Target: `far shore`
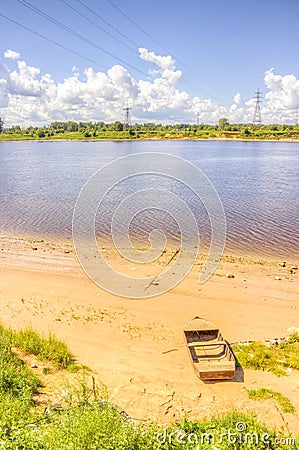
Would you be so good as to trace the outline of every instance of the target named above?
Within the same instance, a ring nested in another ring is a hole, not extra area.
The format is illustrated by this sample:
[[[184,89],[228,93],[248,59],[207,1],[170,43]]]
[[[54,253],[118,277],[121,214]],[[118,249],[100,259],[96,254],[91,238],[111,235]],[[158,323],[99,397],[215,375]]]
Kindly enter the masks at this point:
[[[42,138],[38,139],[1,139],[1,133],[0,136],[0,143],[3,142],[70,142],[104,142],[139,141],[192,141],[196,142],[197,141],[204,142],[208,141],[239,142],[275,142],[298,143],[299,139],[284,139],[286,138],[278,139],[253,139],[231,138],[218,137],[210,138],[179,137],[171,138],[166,137],[136,138],[112,138],[114,139],[108,138],[106,139],[102,138],[97,139],[97,138],[68,139],[59,138],[57,139],[46,139]]]
[[[0,238],[0,292],[1,310],[0,323],[15,328],[30,326],[43,333],[53,332],[57,337],[66,341],[78,361],[92,368],[96,377],[106,385],[110,399],[119,405],[132,417],[142,420],[156,420],[162,423],[170,423],[186,416],[199,419],[234,409],[245,411],[255,411],[259,419],[277,430],[287,422],[290,432],[294,434],[299,430],[299,418],[293,414],[282,417],[274,401],[260,402],[249,400],[245,389],[258,389],[266,387],[281,393],[291,400],[295,408],[299,411],[299,374],[295,369],[284,377],[276,377],[273,373],[249,370],[239,371],[237,377],[231,382],[204,383],[195,376],[184,342],[182,330],[185,324],[197,315],[216,324],[230,343],[247,341],[272,339],[287,336],[293,327],[298,327],[299,293],[299,282],[298,261],[283,263],[275,258],[271,261],[251,256],[240,256],[224,255],[213,276],[203,285],[198,285],[198,278],[206,255],[199,256],[190,274],[176,287],[165,294],[147,300],[125,299],[106,292],[94,284],[84,273],[77,261],[71,240],[52,240],[45,238],[27,238],[1,233]],[[161,272],[174,253],[169,249],[149,269],[117,257],[115,251],[105,246],[103,252],[108,262],[120,272],[135,277]]]

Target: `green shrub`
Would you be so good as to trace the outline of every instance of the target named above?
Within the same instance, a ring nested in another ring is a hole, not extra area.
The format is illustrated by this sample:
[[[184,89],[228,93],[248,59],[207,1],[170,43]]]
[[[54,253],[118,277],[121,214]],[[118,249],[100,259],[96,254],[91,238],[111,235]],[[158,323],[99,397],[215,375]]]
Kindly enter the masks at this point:
[[[252,369],[270,371],[278,376],[285,375],[287,374],[286,369],[288,368],[299,369],[299,336],[295,333],[287,340],[280,344],[270,347],[261,342],[253,342],[249,344],[243,344],[235,345],[233,348],[239,363],[242,367]]]
[[[31,427],[11,430],[2,438],[3,448],[8,449],[22,449],[67,450],[71,449],[84,450],[163,450],[200,449],[207,450],[217,449],[222,450],[262,450],[295,449],[294,445],[281,444],[275,443],[275,434],[267,429],[265,425],[258,422],[255,416],[234,411],[224,415],[201,421],[190,421],[186,419],[176,425],[165,427],[159,426],[153,423],[147,425],[128,420],[122,416],[116,407],[103,400],[96,400],[82,407],[71,408],[66,411],[51,413],[47,421],[34,422]]]
[[[265,388],[260,388],[262,389],[254,390],[247,390],[246,388],[249,398],[256,400],[264,400],[273,398],[274,399],[279,403],[282,408],[283,413],[292,413],[296,412],[292,404],[289,399],[282,394],[273,390]]]
[[[6,426],[10,426],[17,423],[21,419],[30,415],[30,408],[32,405],[32,396],[40,385],[40,381],[18,357],[12,352],[10,334],[0,324],[0,423]]]
[[[35,331],[29,328],[18,331],[12,331],[12,341],[13,345],[21,349],[27,354],[35,355],[42,360],[48,360],[54,363],[59,369],[69,369],[73,372],[76,367],[74,363],[74,359],[66,344],[51,334],[46,338],[42,337]]]

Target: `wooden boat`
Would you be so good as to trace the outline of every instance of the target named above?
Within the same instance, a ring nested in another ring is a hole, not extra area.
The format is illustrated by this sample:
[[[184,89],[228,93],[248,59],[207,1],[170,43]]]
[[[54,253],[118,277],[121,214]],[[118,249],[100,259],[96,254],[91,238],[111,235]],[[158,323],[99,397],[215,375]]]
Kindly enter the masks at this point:
[[[224,339],[219,329],[212,323],[196,316],[193,320],[188,323],[184,329],[184,334],[195,372],[201,380],[219,380],[232,379],[235,375],[235,358],[228,344]]]

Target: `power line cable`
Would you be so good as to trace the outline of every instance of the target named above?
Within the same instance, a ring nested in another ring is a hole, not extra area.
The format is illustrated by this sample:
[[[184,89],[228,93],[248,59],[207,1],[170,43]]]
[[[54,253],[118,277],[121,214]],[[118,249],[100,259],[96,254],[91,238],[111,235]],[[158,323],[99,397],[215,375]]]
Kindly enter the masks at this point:
[[[106,0],[106,1],[125,17],[138,29],[148,37],[157,45],[168,54],[173,54],[173,52],[171,52],[145,30],[141,27],[128,15],[121,9],[110,0]],[[178,62],[190,72],[197,77],[197,78],[206,83],[215,89],[215,86],[207,80],[201,77],[197,74],[189,67],[185,64],[178,58],[174,55],[175,58],[177,62]],[[204,90],[199,90],[203,93],[213,98],[217,98],[216,97],[203,91]],[[189,81],[188,81],[190,84],[197,88],[194,84]]]
[[[80,0],[76,0],[79,4],[101,20],[110,27],[117,32],[134,44],[137,48],[141,47],[136,42],[132,41],[129,37],[122,33],[118,30],[106,20],[100,16],[93,10],[86,5]],[[164,47],[156,40],[137,24],[125,13],[110,1],[106,0],[114,7],[129,20],[140,30],[145,34],[167,53],[169,54],[173,53]],[[188,81],[183,75],[180,80],[185,84],[191,86],[205,95],[216,100],[219,100],[215,96],[209,93],[202,89],[200,89],[193,83],[189,79]],[[181,61],[177,57],[176,59],[182,66],[186,67],[189,71],[194,73],[199,79],[200,77],[196,74]],[[63,1],[65,4],[65,0],[60,0]],[[205,81],[209,84],[211,83]]]
[[[134,45],[138,50],[139,46],[139,45],[131,39],[116,28],[98,14],[93,10],[86,5],[80,0],[76,0],[79,4],[94,15],[111,28]]]
[[[111,23],[106,20],[85,4],[80,0],[76,0],[79,4],[102,21],[111,28],[133,44],[137,48],[141,47],[139,45],[127,36],[114,27]],[[107,0],[110,4],[132,23],[141,31],[146,35],[161,48],[167,53],[170,54],[172,53],[148,33],[143,29],[135,22],[124,12],[119,8],[111,1]],[[188,80],[183,76],[181,79],[182,82],[193,87],[209,97],[216,99],[214,100],[219,100],[215,96],[207,92],[202,89],[198,89],[198,86],[197,86],[189,80]],[[186,68],[198,78],[200,79],[200,77],[180,60],[177,57],[176,59],[179,63]],[[206,80],[203,79],[201,80],[214,87],[213,85]],[[64,3],[66,3],[65,0],[60,0]]]
[[[85,56],[78,52],[64,45],[59,43],[52,39],[24,25],[5,15],[1,13],[0,12],[0,16],[13,23],[20,27],[45,40],[63,49],[68,51],[73,54],[80,57],[85,60],[94,64],[106,70],[107,70],[107,67],[95,60]]]
[[[1,13],[0,12],[0,16],[3,17],[9,21],[30,32],[52,43],[82,58],[107,70],[107,67],[106,67],[100,63],[81,54],[80,53],[73,50],[66,46],[55,41],[50,38],[47,37],[36,31],[35,31],[28,27]]]
[[[133,41],[127,36],[115,28],[111,23],[104,19],[98,14],[93,10],[86,5],[80,0],[76,0],[79,4],[106,24],[115,31],[128,40],[132,43],[133,43],[136,48],[140,47],[137,43]],[[76,9],[71,6],[64,0],[59,0],[77,12],[84,17],[89,21],[95,25],[98,26],[96,23],[88,18]],[[183,77],[182,76],[182,81],[186,83],[191,85],[197,89],[197,86],[192,83],[193,82],[188,81]],[[168,53],[172,53],[167,50],[167,49],[163,47],[149,35],[148,36],[155,42]],[[200,90],[202,93],[217,100],[216,97],[202,90]],[[109,33],[107,32],[110,36],[114,37],[116,39],[124,45],[131,49],[132,48],[128,46],[123,42]],[[136,26],[142,30],[145,34],[147,34],[145,31],[141,29],[138,25],[133,22]],[[125,16],[130,20],[131,20],[126,14]],[[102,30],[106,32],[106,31],[99,27]],[[184,65],[183,63],[180,64]],[[192,71],[191,69],[188,70]]]
[[[71,9],[76,12],[81,16],[79,17],[84,17],[87,21],[91,23],[99,29],[108,35],[112,38],[120,43],[135,53],[137,49],[133,48],[124,42],[122,41],[111,33],[100,26],[95,22],[85,15],[80,11],[74,7],[64,0],[60,0],[61,2]]]
[[[24,0],[17,0],[22,4],[33,10],[33,11],[50,21],[61,27],[67,31],[95,46],[99,48],[107,53],[112,56],[117,58],[123,63],[128,65],[138,71],[147,76],[148,75],[144,72],[124,61],[102,48],[93,43],[83,36],[80,35],[63,24],[32,5]],[[5,15],[0,13],[0,15],[11,22],[28,31],[55,45],[76,55],[94,64],[107,70],[107,67],[95,60],[87,57],[76,51],[64,45],[59,43],[48,37],[24,25]],[[76,0],[81,4],[80,0]]]
[[[96,44],[83,37],[60,22],[48,15],[25,0],[18,0],[19,2],[32,9],[43,17],[55,23],[56,25],[61,26],[69,32],[82,39],[82,38],[89,43],[111,55],[112,54]],[[107,21],[100,16],[94,11],[86,5],[80,0],[76,0],[79,4],[97,17],[114,30],[134,44],[135,47],[139,47],[137,43],[133,41],[114,27]],[[75,8],[68,4],[65,0],[60,0],[62,2],[92,23],[106,33],[127,47],[134,51],[134,50],[122,41],[105,30]],[[147,74],[141,70],[117,57],[114,54],[113,56],[120,60],[124,64],[126,64],[134,69],[147,76]],[[188,84],[192,86],[196,89],[199,89],[195,84],[190,81],[186,80],[184,76],[180,79],[183,83]],[[145,31],[142,31],[152,39],[162,48],[168,53],[172,53],[160,44]],[[209,97],[213,98],[217,100],[215,96],[201,89],[200,90],[201,92]],[[142,30],[138,25],[133,22],[124,12],[123,14],[130,20],[141,30]],[[111,4],[113,3],[109,0],[108,0]],[[121,11],[117,6],[116,8]],[[182,65],[186,66],[181,62]]]
[[[137,28],[142,32],[154,42],[162,49],[166,52],[169,53],[171,53],[160,43],[148,33],[134,21],[132,20],[130,16],[129,16],[116,5],[110,0],[105,0],[110,4],[125,17]]]
[[[102,51],[108,55],[118,60],[123,64],[128,66],[142,74],[147,76],[147,74],[141,70],[129,63],[120,58],[102,47],[91,41],[87,38],[78,33],[72,29],[68,27],[61,22],[57,20],[45,13],[41,10],[25,0],[17,0],[17,1],[33,11],[37,14],[73,35]]]

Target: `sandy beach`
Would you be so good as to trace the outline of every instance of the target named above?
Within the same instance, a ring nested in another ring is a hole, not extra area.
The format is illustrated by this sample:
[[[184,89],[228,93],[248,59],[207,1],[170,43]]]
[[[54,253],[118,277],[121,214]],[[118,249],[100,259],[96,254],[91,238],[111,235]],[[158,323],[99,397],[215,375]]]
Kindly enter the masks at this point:
[[[43,333],[53,332],[60,338],[66,341],[78,361],[90,367],[96,375],[107,387],[110,399],[119,405],[131,416],[141,420],[155,419],[161,423],[168,423],[183,417],[201,418],[226,411],[231,408],[255,411],[260,419],[273,428],[283,426],[292,433],[299,433],[299,373],[294,370],[284,377],[277,377],[271,373],[247,370],[238,370],[236,378],[229,382],[204,383],[195,376],[184,342],[182,331],[184,324],[197,315],[216,323],[229,343],[251,340],[264,340],[287,336],[289,328],[299,326],[299,271],[291,267],[298,267],[298,261],[290,261],[283,267],[280,261],[261,260],[251,256],[241,257],[225,255],[211,279],[203,285],[198,285],[198,278],[204,259],[203,255],[199,257],[192,271],[182,283],[164,295],[145,300],[126,299],[114,296],[97,287],[85,274],[78,263],[71,242],[50,241],[1,235],[0,240],[0,277],[1,321],[4,325],[17,328],[29,325]],[[297,410],[295,414],[281,414],[273,400],[261,402],[249,400],[245,388],[257,389],[266,387],[282,393],[290,399]],[[134,265],[116,258],[115,253],[107,248],[103,251],[109,262],[125,273],[130,273]],[[160,271],[172,255],[170,251],[165,253],[152,269]],[[227,272],[234,274],[234,278],[227,278]]]

